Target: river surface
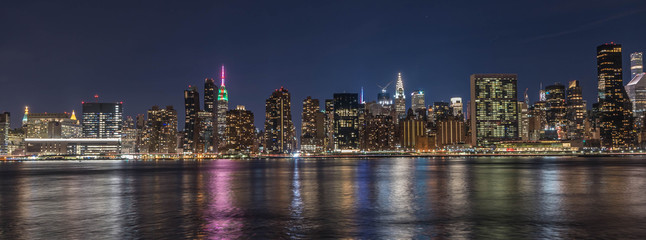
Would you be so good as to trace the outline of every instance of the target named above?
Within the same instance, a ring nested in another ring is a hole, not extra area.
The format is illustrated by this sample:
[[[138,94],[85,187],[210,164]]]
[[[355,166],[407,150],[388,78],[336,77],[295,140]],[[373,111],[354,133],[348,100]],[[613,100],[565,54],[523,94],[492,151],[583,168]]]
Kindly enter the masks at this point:
[[[646,239],[646,159],[642,157],[604,158],[553,157],[537,158],[502,157],[464,158],[300,159],[173,161],[81,161],[9,162],[0,163],[0,239],[237,239],[325,238],[398,239],[421,238],[454,239],[570,239],[575,238]]]

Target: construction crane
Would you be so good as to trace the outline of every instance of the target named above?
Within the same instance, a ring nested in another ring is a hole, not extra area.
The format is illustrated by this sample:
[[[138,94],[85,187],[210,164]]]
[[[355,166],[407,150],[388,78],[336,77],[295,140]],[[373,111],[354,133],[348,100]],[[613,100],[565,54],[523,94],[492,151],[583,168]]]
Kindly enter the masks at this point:
[[[384,86],[382,88],[382,86],[378,84],[376,85],[383,90],[381,90],[383,94],[384,93],[386,92],[386,88],[391,84],[395,81],[394,80],[392,81],[391,81]]]

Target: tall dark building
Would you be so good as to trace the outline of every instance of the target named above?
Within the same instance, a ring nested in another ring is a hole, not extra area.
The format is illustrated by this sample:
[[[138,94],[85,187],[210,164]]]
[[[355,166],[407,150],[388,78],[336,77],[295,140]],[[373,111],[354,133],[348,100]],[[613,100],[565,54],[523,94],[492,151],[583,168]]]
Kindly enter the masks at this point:
[[[453,111],[450,106],[451,105],[447,102],[434,102],[433,107],[433,120],[436,121],[446,120],[453,116]]]
[[[478,146],[488,146],[501,141],[519,140],[517,97],[517,74],[474,74],[470,76],[471,84],[471,102],[470,106],[471,134],[471,144]]]
[[[359,112],[358,93],[334,93],[334,149],[340,151],[345,151],[349,150],[352,151],[359,150]]]
[[[183,146],[184,152],[195,152],[199,138],[198,122],[198,113],[200,110],[199,104],[200,102],[199,94],[196,87],[190,87],[184,91],[185,107],[185,118],[184,133]]]
[[[565,86],[559,83],[555,83],[554,85],[547,86],[545,89],[545,94],[547,106],[546,117],[547,123],[550,130],[555,130],[558,134],[558,139],[565,139],[566,111]]]
[[[118,138],[121,136],[122,124],[122,115],[123,111],[121,103],[96,103],[84,102],[82,105],[83,115],[82,123],[83,135],[87,138]]]
[[[204,111],[208,112],[215,113],[215,104],[216,88],[215,84],[214,79],[210,78],[206,78],[205,80],[204,89]]]
[[[570,81],[567,90],[567,99],[566,103],[567,117],[567,131],[568,139],[583,139],[584,133],[584,128],[586,108],[586,103],[582,97],[582,89],[580,85],[578,80]]]
[[[620,44],[609,43],[601,45],[597,47],[597,60],[599,84],[599,97],[601,116],[601,128],[600,132],[601,142],[601,146],[606,148],[617,149],[627,148],[632,146],[632,105],[626,92],[623,85],[622,72],[622,49]]]
[[[269,153],[281,154],[294,152],[295,148],[295,129],[292,121],[291,110],[291,105],[290,94],[287,89],[281,87],[272,93],[272,95],[266,100],[265,129],[265,150]]]
[[[9,141],[10,119],[10,114],[9,112],[5,112],[0,114],[0,155],[4,155],[9,154]]]

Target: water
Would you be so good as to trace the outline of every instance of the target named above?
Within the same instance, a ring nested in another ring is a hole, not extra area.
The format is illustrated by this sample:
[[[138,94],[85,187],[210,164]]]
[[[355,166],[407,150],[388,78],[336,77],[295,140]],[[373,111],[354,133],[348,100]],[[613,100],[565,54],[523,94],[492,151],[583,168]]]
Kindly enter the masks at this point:
[[[99,239],[264,238],[383,238],[387,239],[418,238],[491,238],[500,239],[619,238],[642,239],[646,236],[646,160],[642,157],[614,158],[493,158],[414,158],[294,160],[290,159],[256,160],[167,161],[152,162],[130,161],[69,161],[0,163],[0,239]]]

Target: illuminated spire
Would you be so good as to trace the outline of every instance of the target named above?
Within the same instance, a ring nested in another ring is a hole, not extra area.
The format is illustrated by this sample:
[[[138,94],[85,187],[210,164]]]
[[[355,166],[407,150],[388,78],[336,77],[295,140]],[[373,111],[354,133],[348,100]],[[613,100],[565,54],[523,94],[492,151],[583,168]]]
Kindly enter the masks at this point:
[[[222,65],[221,70],[221,86],[225,86],[225,72],[224,65]]]
[[[25,108],[24,116],[22,120],[23,125],[27,124],[28,119],[29,109],[27,105]]]
[[[396,83],[396,86],[395,99],[400,98],[405,99],[404,89],[403,84],[402,75],[401,77],[401,73],[402,72],[398,73],[398,79]]]
[[[222,64],[221,73],[221,85],[219,89],[218,90],[218,101],[227,101],[228,103],[228,93],[225,86],[225,70],[223,65]]]
[[[75,115],[75,111],[73,109],[70,119],[76,121],[77,119]]]
[[[364,97],[364,90],[362,86],[361,88],[360,103],[363,104],[365,104]]]

